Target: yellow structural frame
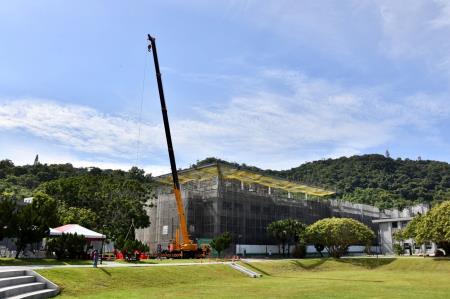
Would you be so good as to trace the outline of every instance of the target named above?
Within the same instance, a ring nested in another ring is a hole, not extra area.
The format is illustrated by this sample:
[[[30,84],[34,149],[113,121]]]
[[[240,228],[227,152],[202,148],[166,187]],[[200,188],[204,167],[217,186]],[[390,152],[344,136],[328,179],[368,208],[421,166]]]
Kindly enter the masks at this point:
[[[182,185],[192,181],[202,181],[211,179],[218,176],[220,174],[225,179],[235,179],[248,184],[256,183],[264,186],[282,190],[293,193],[302,193],[314,196],[322,197],[323,196],[333,195],[335,192],[294,182],[257,173],[232,167],[224,164],[215,164],[202,167],[192,168],[180,171],[178,173],[179,180]],[[159,182],[167,184],[173,184],[171,175],[167,174],[156,178]]]

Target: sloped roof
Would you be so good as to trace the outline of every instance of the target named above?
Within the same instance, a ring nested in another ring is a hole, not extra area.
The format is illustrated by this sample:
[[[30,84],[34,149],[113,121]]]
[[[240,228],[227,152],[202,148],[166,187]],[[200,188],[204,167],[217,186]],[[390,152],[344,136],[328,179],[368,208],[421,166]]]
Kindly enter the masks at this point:
[[[87,239],[106,239],[106,236],[86,228],[77,224],[68,224],[55,228],[51,228],[50,231],[50,236],[59,236],[63,234],[73,234],[82,235]]]
[[[235,179],[249,184],[254,183],[269,187],[283,190],[294,193],[302,193],[315,196],[325,196],[334,194],[335,192],[330,191],[320,188],[306,185],[258,173],[233,167],[225,164],[211,164],[205,166],[178,171],[179,180],[182,185],[191,181],[198,181],[207,180],[216,177],[220,174],[224,179]],[[159,181],[166,184],[172,184],[172,178],[171,174],[167,174],[156,178]]]

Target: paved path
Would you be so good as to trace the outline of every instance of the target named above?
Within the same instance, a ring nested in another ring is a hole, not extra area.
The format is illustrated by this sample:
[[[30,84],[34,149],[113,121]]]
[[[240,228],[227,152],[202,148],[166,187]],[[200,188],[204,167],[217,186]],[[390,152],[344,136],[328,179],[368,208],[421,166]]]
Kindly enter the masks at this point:
[[[150,267],[173,266],[199,266],[206,265],[225,264],[229,264],[232,262],[204,262],[182,263],[183,262],[177,263],[128,263],[108,262],[104,261],[101,265],[99,263],[98,267],[103,268],[108,268],[131,267]],[[41,269],[64,268],[92,268],[92,265],[27,265],[25,266],[0,266],[0,271],[17,270],[37,270]]]

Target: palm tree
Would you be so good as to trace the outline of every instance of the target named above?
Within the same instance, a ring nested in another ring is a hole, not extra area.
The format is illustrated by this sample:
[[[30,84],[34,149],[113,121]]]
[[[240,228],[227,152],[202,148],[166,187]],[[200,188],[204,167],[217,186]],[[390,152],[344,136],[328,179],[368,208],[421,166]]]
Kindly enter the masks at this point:
[[[298,243],[302,237],[305,229],[305,225],[297,220],[291,219],[283,219],[285,220],[280,220],[270,223],[268,227],[267,226],[267,231],[277,240],[279,248],[279,254],[280,252],[280,244],[282,248],[283,255],[284,257],[285,253],[286,245],[288,245],[288,256],[290,253],[289,249],[290,245]]]

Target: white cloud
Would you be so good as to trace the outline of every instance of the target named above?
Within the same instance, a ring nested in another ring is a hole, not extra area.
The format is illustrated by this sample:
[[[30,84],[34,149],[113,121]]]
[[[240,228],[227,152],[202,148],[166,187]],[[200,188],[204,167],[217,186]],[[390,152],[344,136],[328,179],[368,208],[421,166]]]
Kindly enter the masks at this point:
[[[197,120],[210,128],[210,135],[195,134],[201,141],[205,137],[209,144],[213,143],[216,147],[215,155],[248,163],[254,163],[266,167],[288,167],[307,160],[361,153],[369,149],[396,141],[403,133],[403,129],[415,133],[419,130],[426,130],[440,124],[449,117],[448,98],[441,95],[420,94],[391,101],[382,90],[344,87],[324,80],[310,78],[298,72],[287,70],[265,70],[259,75],[273,84],[277,82],[282,86],[282,91],[264,89],[244,96],[235,97],[221,107],[197,109],[202,117]],[[296,158],[298,163],[292,163]],[[289,161],[290,165],[282,162]]]
[[[6,101],[0,105],[0,128],[7,129],[18,129],[57,143],[68,146],[72,150],[88,153],[119,157],[130,157],[136,154],[136,148],[139,141],[148,153],[160,151],[164,146],[161,127],[142,124],[140,141],[138,137],[139,125],[137,121],[123,117],[107,115],[88,107],[76,105],[63,105],[51,101],[39,99],[21,99]]]
[[[432,28],[438,29],[450,26],[450,3],[446,0],[435,0],[436,5],[439,7],[439,12],[436,17],[429,22]]]
[[[308,160],[361,153],[369,149],[386,144],[397,138],[400,129],[416,130],[427,129],[450,116],[447,98],[443,97],[421,94],[390,102],[384,98],[381,91],[348,88],[323,80],[311,78],[292,70],[265,70],[256,76],[262,81],[269,81],[279,87],[272,89],[260,86],[259,90],[231,98],[228,102],[212,107],[199,107],[187,112],[185,117],[171,120],[175,150],[181,166],[186,166],[198,159],[211,156],[273,168],[289,167]],[[0,130],[6,131],[15,130],[23,131],[43,139],[50,145],[59,145],[70,150],[70,157],[54,155],[53,161],[75,161],[81,166],[96,165],[113,168],[128,168],[135,163],[138,139],[138,122],[123,116],[111,116],[87,107],[72,105],[65,105],[50,101],[35,99],[5,101],[0,106]],[[164,165],[167,156],[163,128],[158,124],[142,123],[140,163],[155,167],[157,172],[169,170],[156,165]]]
[[[398,64],[407,63],[418,63],[423,64],[431,70],[450,75],[450,6],[450,2],[446,0],[412,0],[404,1],[378,0],[360,1],[356,0],[344,1],[319,1],[278,0],[276,1],[236,1],[222,5],[222,9],[226,11],[234,10],[233,19],[238,15],[242,19],[265,31],[285,37],[287,46],[297,45],[304,49],[313,49],[316,56],[341,62],[347,68],[366,70],[373,61],[381,58]]]
[[[379,43],[381,48],[389,57],[398,62],[402,62],[406,60],[424,63],[430,70],[435,70],[450,75],[449,63],[450,57],[450,41],[448,37],[450,36],[450,5],[448,1],[435,0],[433,1],[422,0],[402,1],[386,1],[377,1],[378,10],[380,14],[380,24],[383,33]]]

